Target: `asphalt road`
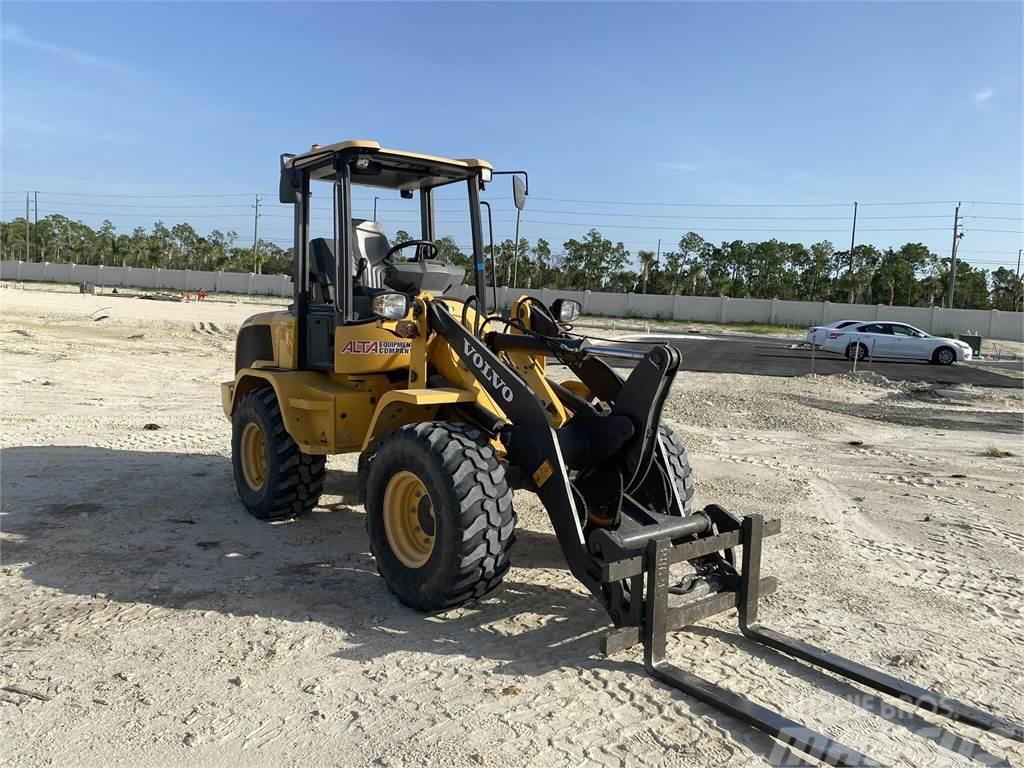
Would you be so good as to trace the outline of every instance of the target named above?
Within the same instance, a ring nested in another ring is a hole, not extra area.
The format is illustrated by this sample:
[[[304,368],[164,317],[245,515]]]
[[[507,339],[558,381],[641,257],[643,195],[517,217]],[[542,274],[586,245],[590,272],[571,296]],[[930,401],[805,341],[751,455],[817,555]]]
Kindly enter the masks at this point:
[[[810,349],[793,347],[797,340],[766,337],[704,335],[704,339],[673,336],[657,338],[645,337],[644,342],[670,344],[682,352],[681,370],[792,377],[811,373],[812,355]],[[914,361],[889,359],[876,359],[870,362],[858,363],[858,370],[870,370],[894,381],[917,381],[946,384],[969,384],[980,386],[1011,388],[1024,386],[1024,379],[982,369],[972,365],[958,364],[943,366]],[[842,356],[818,350],[814,354],[814,373],[821,375],[845,373],[851,371],[851,363]]]

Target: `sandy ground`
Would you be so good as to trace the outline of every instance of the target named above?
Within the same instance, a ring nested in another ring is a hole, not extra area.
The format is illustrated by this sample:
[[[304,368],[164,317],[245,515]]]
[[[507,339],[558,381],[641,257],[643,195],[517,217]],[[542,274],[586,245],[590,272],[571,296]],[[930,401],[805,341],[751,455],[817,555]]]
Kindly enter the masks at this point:
[[[0,742],[6,766],[309,766],[551,766],[587,764],[641,766],[754,766],[795,760],[771,739],[643,675],[639,649],[606,659],[597,654],[598,636],[609,626],[602,611],[566,573],[544,513],[527,493],[516,497],[520,523],[513,567],[502,590],[477,605],[435,618],[401,608],[376,574],[355,495],[354,457],[333,457],[322,507],[303,519],[263,525],[245,514],[234,492],[229,459],[229,426],[220,409],[218,384],[231,376],[233,329],[256,308],[252,303],[171,304],[37,291],[0,290],[2,561],[0,615],[0,684],[40,695],[0,690]],[[1024,717],[1024,593],[1024,475],[1021,392],[895,386],[873,378],[778,378],[691,373],[679,379],[666,413],[691,450],[700,503],[719,502],[735,511],[783,518],[784,535],[767,540],[763,569],[782,578],[782,588],[761,609],[767,624],[1020,722]],[[668,652],[677,663],[895,766],[1023,765],[1024,746],[912,710],[743,641],[730,613],[673,637]],[[1016,455],[992,458],[990,447]]]

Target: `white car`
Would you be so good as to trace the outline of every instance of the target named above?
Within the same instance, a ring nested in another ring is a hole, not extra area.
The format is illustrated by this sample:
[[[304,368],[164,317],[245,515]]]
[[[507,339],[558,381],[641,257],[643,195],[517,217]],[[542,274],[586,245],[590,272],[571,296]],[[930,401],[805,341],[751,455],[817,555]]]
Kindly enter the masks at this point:
[[[972,348],[965,342],[942,337],[936,337],[904,323],[878,321],[874,322],[855,323],[826,331],[821,346],[824,350],[845,355],[849,360],[856,356],[859,361],[869,357],[918,359],[944,365],[971,360],[973,353]]]
[[[809,326],[805,341],[809,344],[821,347],[828,331],[845,328],[866,321],[854,320],[838,320],[819,326]]]

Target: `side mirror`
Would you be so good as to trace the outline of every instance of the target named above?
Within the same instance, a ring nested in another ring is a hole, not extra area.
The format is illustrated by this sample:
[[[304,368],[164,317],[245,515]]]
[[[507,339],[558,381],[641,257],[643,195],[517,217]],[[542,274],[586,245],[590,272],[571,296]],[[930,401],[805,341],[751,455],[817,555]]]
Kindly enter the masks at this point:
[[[569,323],[573,322],[579,317],[582,308],[579,301],[568,299],[556,299],[551,306],[550,309],[557,322],[562,323]]]
[[[371,301],[371,311],[380,318],[387,320],[399,320],[404,318],[408,312],[409,306],[408,296],[401,293],[384,293],[373,297]]]
[[[513,194],[515,207],[519,210],[523,210],[526,204],[527,190],[526,184],[521,177],[513,175]]]

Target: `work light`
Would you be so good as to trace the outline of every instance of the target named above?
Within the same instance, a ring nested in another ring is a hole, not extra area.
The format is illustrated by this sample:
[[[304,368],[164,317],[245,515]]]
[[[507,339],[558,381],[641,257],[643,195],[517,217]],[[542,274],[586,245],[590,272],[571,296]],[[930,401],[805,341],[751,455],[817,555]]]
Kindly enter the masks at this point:
[[[371,303],[371,309],[374,314],[386,320],[396,320],[404,318],[408,311],[408,297],[404,294],[395,292],[381,294],[372,298]]]
[[[570,323],[574,321],[579,317],[581,310],[581,305],[579,301],[568,299],[558,299],[551,305],[551,311],[559,323]]]

